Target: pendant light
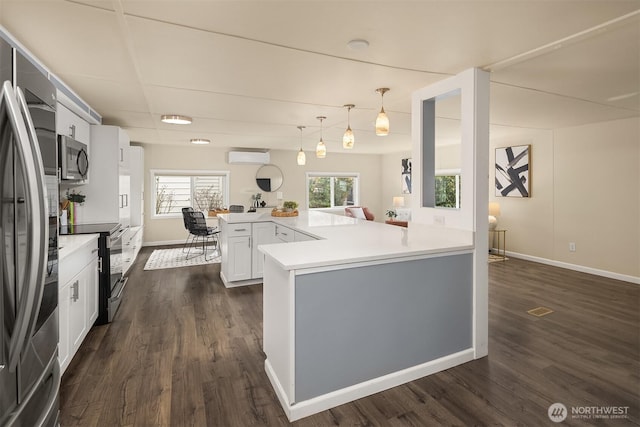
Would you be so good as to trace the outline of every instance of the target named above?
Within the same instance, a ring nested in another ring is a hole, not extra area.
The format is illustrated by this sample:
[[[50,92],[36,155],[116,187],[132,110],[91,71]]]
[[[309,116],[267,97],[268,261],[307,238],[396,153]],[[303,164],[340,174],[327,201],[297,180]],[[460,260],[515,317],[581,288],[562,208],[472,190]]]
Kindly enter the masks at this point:
[[[327,118],[324,116],[318,116],[317,119],[320,120],[320,132],[321,130],[320,140],[317,145],[316,148],[316,157],[321,159],[326,157],[327,152],[325,143],[323,142],[322,135],[322,121]]]
[[[377,136],[385,136],[389,134],[389,120],[384,110],[383,103],[383,98],[385,93],[391,89],[387,88],[379,88],[375,91],[381,94],[381,110],[376,119],[375,131]]]
[[[356,106],[353,104],[347,104],[343,105],[348,109],[348,126],[343,136],[343,149],[352,149],[354,145],[355,139],[354,134],[350,126],[350,110]]]
[[[300,131],[300,149],[297,155],[297,164],[301,166],[306,164],[306,156],[302,148],[302,133],[305,126],[297,126],[297,127]]]

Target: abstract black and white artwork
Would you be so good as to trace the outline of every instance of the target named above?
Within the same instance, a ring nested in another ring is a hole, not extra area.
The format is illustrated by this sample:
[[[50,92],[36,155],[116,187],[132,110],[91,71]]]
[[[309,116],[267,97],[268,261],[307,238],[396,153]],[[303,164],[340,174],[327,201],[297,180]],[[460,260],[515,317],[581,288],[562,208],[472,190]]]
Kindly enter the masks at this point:
[[[412,165],[411,158],[406,158],[401,160],[402,164],[401,174],[402,182],[402,194],[411,194],[411,169]]]
[[[496,148],[495,153],[495,196],[502,197],[530,197],[530,175],[531,171],[530,162],[530,145],[515,146]]]

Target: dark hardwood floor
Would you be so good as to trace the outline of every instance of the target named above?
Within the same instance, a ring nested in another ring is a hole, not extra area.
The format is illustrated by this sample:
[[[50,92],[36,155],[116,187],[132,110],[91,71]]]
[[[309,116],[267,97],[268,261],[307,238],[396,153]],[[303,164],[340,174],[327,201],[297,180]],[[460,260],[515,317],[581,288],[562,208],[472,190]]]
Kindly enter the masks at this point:
[[[562,425],[629,425],[640,424],[640,286],[515,259],[490,264],[489,329],[489,356],[295,422],[300,426],[340,426],[554,425],[546,414],[551,403],[562,402],[571,413],[571,407],[628,407],[626,419],[579,419],[569,416]],[[219,278],[219,264],[166,270],[142,271],[152,248],[144,248],[133,266],[124,301],[113,324],[94,327],[64,375],[61,390],[61,426],[274,426],[289,425],[264,371],[262,347],[262,285],[225,290]],[[538,318],[526,313],[537,306],[549,307],[554,313]]]

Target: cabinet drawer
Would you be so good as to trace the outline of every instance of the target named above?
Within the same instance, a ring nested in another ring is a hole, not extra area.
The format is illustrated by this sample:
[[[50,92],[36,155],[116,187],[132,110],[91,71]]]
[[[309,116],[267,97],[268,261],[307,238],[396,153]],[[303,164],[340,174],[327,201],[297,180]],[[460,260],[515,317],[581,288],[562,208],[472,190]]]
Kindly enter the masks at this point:
[[[240,223],[236,224],[228,224],[228,237],[245,236],[250,236],[251,234],[252,227],[250,223]]]
[[[94,259],[98,257],[97,239],[93,240],[75,250],[59,262],[59,284],[62,285],[68,282],[75,276],[88,264]]]
[[[285,242],[293,242],[295,237],[295,233],[292,229],[280,225],[276,225],[275,228],[275,235],[278,240]]]

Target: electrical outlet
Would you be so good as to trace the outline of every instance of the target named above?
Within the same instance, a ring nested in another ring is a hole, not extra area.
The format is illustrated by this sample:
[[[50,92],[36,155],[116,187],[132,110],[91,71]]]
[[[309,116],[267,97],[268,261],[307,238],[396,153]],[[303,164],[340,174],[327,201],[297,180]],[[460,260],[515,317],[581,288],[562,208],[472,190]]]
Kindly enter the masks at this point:
[[[444,226],[445,224],[445,217],[440,215],[435,215],[433,218],[435,224]]]
[[[574,242],[570,242],[569,245],[569,251],[571,252],[575,252],[576,250],[576,244]]]

